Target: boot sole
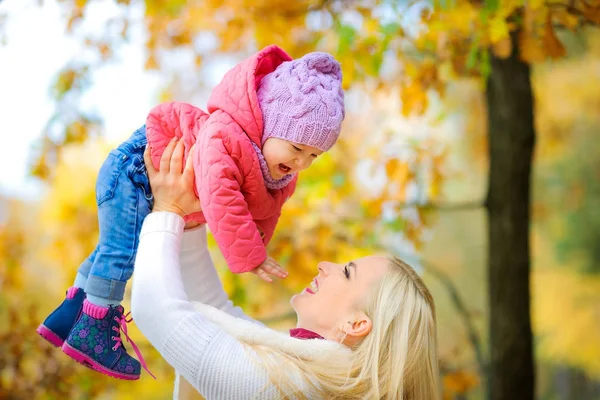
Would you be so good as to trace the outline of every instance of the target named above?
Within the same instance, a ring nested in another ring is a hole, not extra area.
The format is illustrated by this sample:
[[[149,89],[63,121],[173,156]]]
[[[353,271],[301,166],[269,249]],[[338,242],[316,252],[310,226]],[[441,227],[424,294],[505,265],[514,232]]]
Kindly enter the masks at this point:
[[[58,335],[44,325],[42,324],[37,328],[36,332],[43,338],[55,347],[60,347],[64,344],[64,340],[59,337]]]
[[[118,379],[127,380],[138,380],[140,377],[140,375],[127,374],[113,371],[103,366],[94,360],[90,357],[76,349],[72,347],[65,341],[62,346],[62,349],[65,354],[84,366],[108,376]]]

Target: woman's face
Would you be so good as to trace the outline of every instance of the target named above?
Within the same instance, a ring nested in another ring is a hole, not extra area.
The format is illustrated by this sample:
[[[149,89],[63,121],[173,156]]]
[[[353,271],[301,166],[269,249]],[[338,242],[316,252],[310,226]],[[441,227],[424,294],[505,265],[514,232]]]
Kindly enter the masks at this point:
[[[318,274],[308,287],[300,293],[292,297],[291,304],[298,316],[298,326],[318,333],[328,339],[340,341],[339,337],[341,332],[349,333],[352,324],[364,317],[360,308],[371,288],[382,279],[389,267],[389,261],[386,257],[370,256],[351,261],[345,264],[338,264],[327,262],[318,263]]]

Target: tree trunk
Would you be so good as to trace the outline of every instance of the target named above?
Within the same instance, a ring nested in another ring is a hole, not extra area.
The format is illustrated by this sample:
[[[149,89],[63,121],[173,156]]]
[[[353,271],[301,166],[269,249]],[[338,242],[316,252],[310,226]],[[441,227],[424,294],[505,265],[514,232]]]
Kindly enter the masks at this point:
[[[488,195],[487,199],[489,252],[488,266],[490,319],[490,364],[488,380],[489,399],[494,400],[533,400],[535,388],[530,310],[530,257],[529,236],[530,214],[530,179],[535,138],[532,91],[529,65],[519,59],[515,34],[512,38],[514,51],[509,59],[499,59],[490,54],[491,72],[488,79],[486,92],[488,108],[490,169]]]

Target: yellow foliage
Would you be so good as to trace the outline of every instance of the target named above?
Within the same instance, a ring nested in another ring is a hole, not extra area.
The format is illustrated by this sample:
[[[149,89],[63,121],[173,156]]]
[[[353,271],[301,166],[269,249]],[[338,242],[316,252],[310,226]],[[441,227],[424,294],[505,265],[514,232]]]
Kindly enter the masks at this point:
[[[110,149],[106,143],[98,142],[89,142],[82,147],[78,146],[70,146],[63,149],[61,160],[56,168],[56,174],[50,182],[50,189],[40,203],[45,205],[40,211],[39,222],[39,228],[46,233],[46,239],[37,254],[39,260],[48,260],[47,265],[64,279],[71,280],[78,266],[93,250],[97,242],[97,215],[95,193],[95,184],[98,171]]]
[[[496,44],[501,41],[506,40],[509,36],[509,28],[508,23],[505,18],[507,17],[497,14],[496,16],[490,19],[489,26],[489,35],[491,44]]]
[[[455,398],[456,394],[464,394],[479,384],[479,379],[477,375],[471,372],[470,372],[460,370],[458,371],[446,374],[443,378],[444,399],[450,400]]]
[[[557,362],[563,362],[569,365],[577,366],[596,378],[600,378],[600,342],[597,335],[600,330],[600,276],[582,276],[568,269],[556,269],[539,269],[535,271],[533,278],[533,322],[538,341],[539,354],[544,358]]]
[[[74,226],[78,226],[76,201],[90,197],[90,185],[85,181],[96,175],[82,172],[95,163],[93,153],[88,146],[83,153],[73,149],[67,152],[67,161],[59,167],[81,171],[80,181],[74,181],[72,185],[57,183],[60,193],[50,190],[49,198],[65,202],[74,213],[61,211],[63,203],[39,202],[40,206],[10,202],[9,219],[0,228],[0,364],[2,368],[0,375],[0,398],[36,399],[99,399],[106,398],[129,399],[165,399],[172,393],[173,372],[160,356],[148,343],[133,325],[129,332],[140,348],[150,368],[159,378],[155,381],[144,374],[138,382],[120,381],[107,377],[82,366],[67,357],[35,334],[36,327],[62,300],[66,286],[63,279],[54,279],[53,275],[67,274],[72,276],[81,260],[73,260],[70,252],[39,255],[38,250],[41,242],[56,243],[64,239],[70,244],[64,248],[74,249],[96,240],[94,229],[82,229],[78,231],[82,236],[67,237],[77,230],[73,227],[61,229],[62,224],[68,222]],[[47,219],[40,223],[40,207]],[[102,153],[99,146],[90,148]],[[81,183],[83,189],[71,187]],[[76,197],[71,200],[68,193]],[[54,270],[47,269],[50,264]]]
[[[589,52],[583,56],[566,60],[558,64],[552,64],[538,69],[533,77],[532,83],[536,94],[537,125],[543,139],[536,150],[543,160],[551,160],[562,154],[569,139],[579,131],[575,128],[583,121],[588,121],[592,124],[597,123],[596,113],[590,112],[596,105],[600,104],[600,79],[581,79],[582,76],[594,76],[600,66],[600,53]],[[595,35],[587,35],[586,40],[593,44],[595,39]],[[578,73],[572,73],[575,69]]]
[[[145,0],[144,22],[148,30],[146,68],[161,69],[167,58],[159,56],[162,51],[189,47],[199,33],[210,32],[218,39],[215,48],[194,56],[196,66],[216,52],[246,53],[257,47],[277,42],[294,57],[316,50],[330,51],[342,62],[345,88],[356,87],[359,82],[372,80],[391,93],[384,101],[392,103],[406,115],[423,114],[429,108],[431,91],[443,94],[446,82],[460,75],[481,77],[486,75],[488,48],[498,57],[508,57],[517,45],[523,59],[532,63],[564,55],[564,48],[554,32],[553,21],[574,29],[583,21],[569,12],[565,2],[528,1],[510,0],[499,2],[496,10],[487,10],[488,2],[457,0],[442,8],[438,1],[432,12],[417,20],[410,21],[410,25],[424,24],[426,28],[409,35],[401,25],[374,17],[378,1],[351,2],[347,1],[289,0]],[[284,282],[267,285],[252,275],[234,276],[226,270],[212,240],[211,245],[227,290],[252,313],[263,317],[286,308],[282,305],[294,291],[300,290],[312,277],[320,260],[343,261],[372,252],[379,242],[373,239],[387,233],[380,225],[383,205],[406,201],[406,186],[417,183],[416,167],[430,163],[426,193],[435,200],[441,194],[444,154],[423,159],[417,152],[418,166],[411,169],[406,161],[397,156],[381,157],[381,149],[393,143],[389,136],[400,137],[399,130],[388,127],[363,132],[361,145],[344,145],[345,140],[302,175],[296,194],[286,205],[277,231],[268,251],[293,273]],[[40,230],[49,236],[40,253],[40,258],[51,260],[52,269],[73,274],[77,265],[94,246],[96,232],[93,181],[102,157],[95,158],[87,152],[84,158],[70,161],[67,153],[51,187],[40,222]],[[386,186],[392,188],[378,193],[367,192],[354,178],[354,165],[366,158],[371,158],[375,166],[384,166]],[[417,210],[418,222],[402,221],[405,234],[418,247],[425,220],[423,210]],[[391,83],[380,76],[383,55],[403,61],[404,74],[396,72]],[[596,6],[577,1],[584,19],[596,22],[600,17]],[[469,387],[472,383],[467,375],[448,377],[448,386],[452,389]],[[82,18],[87,1],[79,1],[73,5],[69,26]],[[403,20],[405,8],[398,7],[387,17],[394,22]],[[510,42],[511,33],[518,29],[522,31],[517,42]],[[345,17],[357,14],[356,22],[348,23]],[[376,150],[377,158],[365,154]],[[62,85],[68,85],[70,76],[66,76]],[[381,93],[368,91],[374,98]],[[320,23],[307,23],[317,17]]]
[[[160,69],[164,61],[158,56],[161,50],[192,47],[196,34],[210,31],[217,39],[217,46],[198,55],[197,60],[204,59],[217,52],[246,52],[250,49],[276,43],[296,58],[310,51],[321,50],[332,52],[341,62],[344,74],[344,88],[350,88],[357,82],[373,79],[379,81],[384,54],[393,56],[407,65],[413,63],[418,70],[431,69],[434,79],[416,79],[414,74],[396,75],[396,82],[402,89],[402,109],[405,115],[412,113],[423,114],[428,105],[427,93],[431,90],[443,93],[445,85],[439,80],[437,72],[441,65],[452,65],[458,75],[485,76],[489,68],[484,53],[490,48],[497,57],[508,57],[516,44],[524,61],[533,63],[564,56],[564,47],[555,34],[552,22],[560,23],[570,29],[575,29],[586,21],[597,23],[600,18],[600,8],[593,3],[560,1],[546,2],[539,0],[524,2],[517,0],[500,1],[494,9],[489,9],[488,2],[461,0],[450,2],[434,2],[434,10],[420,13],[405,21],[411,7],[419,7],[411,2],[385,10],[386,18],[381,18],[379,12],[380,2],[373,0],[364,2],[305,0],[220,1],[145,0],[146,12],[144,21],[148,29],[146,69]],[[81,18],[88,1],[79,0],[73,7],[75,18]],[[511,44],[510,33],[520,29],[519,42]],[[425,28],[409,34],[404,31],[421,23]],[[410,56],[413,51],[430,56],[422,59]],[[348,15],[357,16],[347,23]]]

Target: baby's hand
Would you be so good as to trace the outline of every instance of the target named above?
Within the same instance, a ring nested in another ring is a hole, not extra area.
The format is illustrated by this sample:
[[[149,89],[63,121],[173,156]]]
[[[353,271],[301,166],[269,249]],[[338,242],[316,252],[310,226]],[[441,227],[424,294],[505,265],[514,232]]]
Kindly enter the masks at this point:
[[[276,276],[282,279],[286,278],[288,274],[273,258],[267,256],[267,259],[259,266],[250,272],[256,275],[263,280],[270,283],[274,280],[268,275]]]

